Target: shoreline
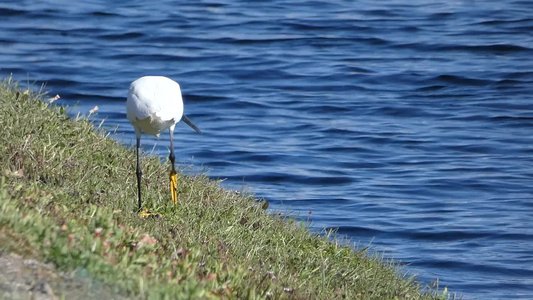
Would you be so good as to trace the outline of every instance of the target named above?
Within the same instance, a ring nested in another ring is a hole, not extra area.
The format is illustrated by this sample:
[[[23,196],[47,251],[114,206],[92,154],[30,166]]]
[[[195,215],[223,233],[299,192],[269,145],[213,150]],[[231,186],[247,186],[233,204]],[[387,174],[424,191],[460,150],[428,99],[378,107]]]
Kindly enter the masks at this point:
[[[162,216],[158,218],[139,219],[134,212],[136,198],[134,149],[122,146],[84,119],[74,120],[68,117],[62,108],[46,105],[42,95],[19,89],[16,82],[9,78],[0,83],[0,166],[0,236],[8,236],[10,241],[1,245],[0,250],[51,263],[60,270],[70,272],[82,270],[89,277],[104,283],[121,296],[136,298],[188,298],[331,299],[335,298],[358,299],[448,299],[447,292],[423,287],[413,279],[404,277],[392,263],[344,245],[337,240],[311,233],[305,224],[292,219],[269,214],[253,196],[222,189],[218,182],[202,176],[186,176],[179,172],[180,203],[173,207],[168,194],[167,166],[157,157],[143,155],[145,207]],[[53,291],[58,296],[63,291]]]

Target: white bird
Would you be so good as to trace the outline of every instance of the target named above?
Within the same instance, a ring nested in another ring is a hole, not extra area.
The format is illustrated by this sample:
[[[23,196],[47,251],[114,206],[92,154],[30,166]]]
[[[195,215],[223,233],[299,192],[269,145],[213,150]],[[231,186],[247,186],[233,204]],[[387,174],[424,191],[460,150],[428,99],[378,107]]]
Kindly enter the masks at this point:
[[[171,163],[170,182],[171,199],[175,204],[177,201],[177,176],[175,168],[175,160],[173,142],[173,134],[175,126],[181,119],[194,130],[198,133],[202,133],[183,112],[184,110],[181,90],[179,84],[173,80],[169,78],[161,76],[144,76],[132,82],[130,86],[126,104],[127,110],[127,117],[135,129],[136,137],[136,147],[137,163],[136,167],[138,200],[138,210],[141,211],[142,204],[141,193],[141,184],[142,172],[140,167],[139,156],[141,135],[144,133],[158,136],[164,130],[169,129],[170,139],[170,152],[169,159]]]

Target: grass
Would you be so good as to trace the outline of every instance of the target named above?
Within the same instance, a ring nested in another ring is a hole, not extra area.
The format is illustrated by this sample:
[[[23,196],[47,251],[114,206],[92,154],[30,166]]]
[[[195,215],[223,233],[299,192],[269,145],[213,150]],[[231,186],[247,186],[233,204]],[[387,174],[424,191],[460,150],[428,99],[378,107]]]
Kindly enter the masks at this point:
[[[51,262],[64,271],[82,270],[94,279],[113,287],[118,294],[134,298],[167,299],[199,298],[292,299],[447,299],[447,294],[425,289],[413,280],[400,275],[393,264],[345,246],[330,237],[313,235],[302,223],[266,212],[253,197],[221,188],[219,183],[202,176],[191,177],[179,175],[180,201],[178,206],[171,205],[168,190],[168,166],[155,157],[143,157],[144,182],[143,186],[145,207],[160,214],[160,218],[140,219],[135,213],[136,204],[135,151],[120,145],[95,128],[86,120],[71,120],[62,108],[49,106],[43,100],[43,96],[21,88],[9,78],[0,83],[0,236],[2,249]]]

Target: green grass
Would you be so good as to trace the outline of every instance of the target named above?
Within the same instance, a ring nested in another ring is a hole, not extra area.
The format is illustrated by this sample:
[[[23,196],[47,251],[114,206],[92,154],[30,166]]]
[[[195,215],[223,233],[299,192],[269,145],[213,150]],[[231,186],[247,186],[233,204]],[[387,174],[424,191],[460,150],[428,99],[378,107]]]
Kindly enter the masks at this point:
[[[144,182],[143,186],[145,206],[154,212],[161,214],[160,218],[141,219],[135,214],[136,202],[135,151],[124,147],[97,130],[86,120],[71,120],[60,107],[49,107],[42,99],[42,95],[22,90],[9,78],[0,85],[0,236],[2,249],[51,262],[63,271],[82,270],[95,279],[115,288],[117,293],[134,298],[167,299],[197,298],[296,299],[446,299],[446,292],[424,291],[414,280],[403,277],[391,263],[341,245],[338,241],[310,233],[304,224],[266,212],[253,197],[221,188],[219,183],[202,176],[179,176],[180,199],[178,207],[171,204],[168,189],[168,166],[155,157],[143,157]]]

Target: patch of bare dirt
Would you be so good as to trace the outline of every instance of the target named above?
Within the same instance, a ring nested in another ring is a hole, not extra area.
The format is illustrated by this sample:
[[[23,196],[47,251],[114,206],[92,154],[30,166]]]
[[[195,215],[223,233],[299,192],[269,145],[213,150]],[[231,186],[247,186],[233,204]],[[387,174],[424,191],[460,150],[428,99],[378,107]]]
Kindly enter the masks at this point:
[[[70,274],[58,271],[53,265],[44,263],[33,259],[26,259],[14,253],[10,253],[0,252],[0,299],[23,299],[42,300],[71,299],[129,299],[117,291],[106,285],[92,279],[81,271]]]

